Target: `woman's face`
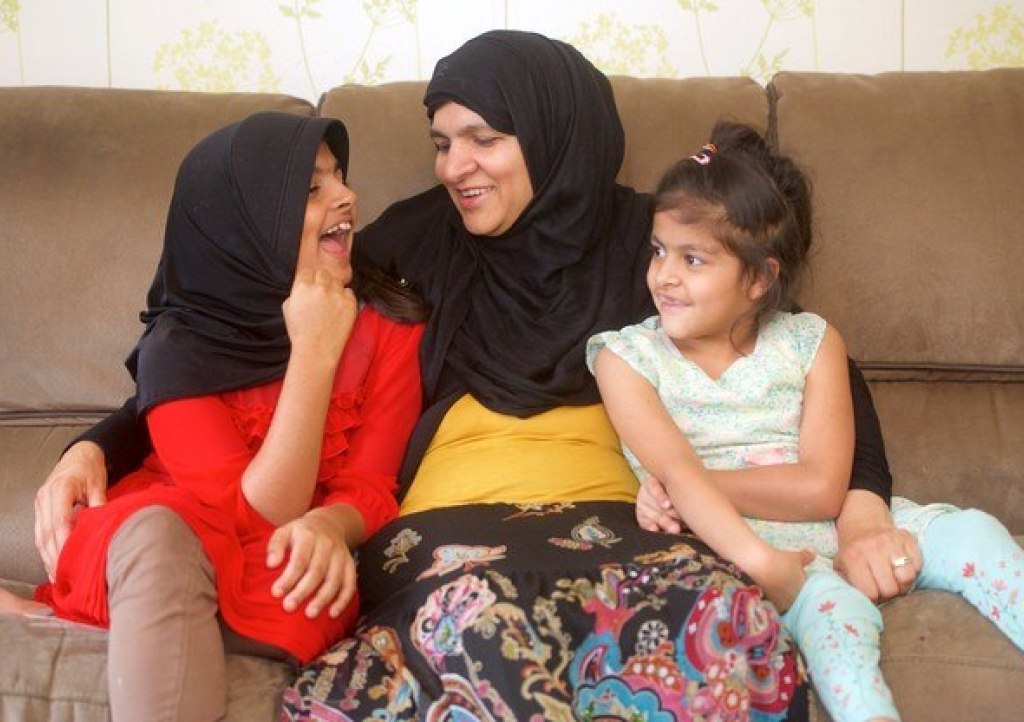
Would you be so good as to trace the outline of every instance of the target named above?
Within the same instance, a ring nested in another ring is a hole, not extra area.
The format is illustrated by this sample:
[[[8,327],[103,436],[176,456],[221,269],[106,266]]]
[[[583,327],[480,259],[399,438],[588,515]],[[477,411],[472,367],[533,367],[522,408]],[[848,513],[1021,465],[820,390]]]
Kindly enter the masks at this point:
[[[486,237],[500,235],[511,227],[523,212],[533,197],[533,191],[522,150],[516,137],[494,130],[476,112],[450,101],[435,111],[431,125],[431,136],[436,146],[435,173],[440,182],[446,187],[469,233]]]
[[[326,143],[321,142],[318,149],[310,185],[302,234],[300,242],[296,272],[307,269],[323,269],[347,285],[352,278],[351,255],[353,231],[356,221],[356,194],[345,184],[341,169]]]

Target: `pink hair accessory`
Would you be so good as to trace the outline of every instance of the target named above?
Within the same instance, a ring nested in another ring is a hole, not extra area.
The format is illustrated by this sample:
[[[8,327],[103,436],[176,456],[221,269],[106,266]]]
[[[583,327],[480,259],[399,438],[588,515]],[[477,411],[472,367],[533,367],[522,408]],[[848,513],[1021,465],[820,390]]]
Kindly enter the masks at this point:
[[[708,165],[711,159],[711,155],[717,152],[717,147],[713,142],[702,146],[701,153],[689,157],[701,165]]]

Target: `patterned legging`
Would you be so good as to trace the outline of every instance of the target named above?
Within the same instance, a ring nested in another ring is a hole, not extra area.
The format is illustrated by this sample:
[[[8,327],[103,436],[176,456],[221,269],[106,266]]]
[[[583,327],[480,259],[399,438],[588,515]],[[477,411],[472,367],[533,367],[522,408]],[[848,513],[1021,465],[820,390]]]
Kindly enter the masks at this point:
[[[835,722],[859,722],[877,717],[900,719],[879,667],[879,642],[883,620],[876,605],[832,571],[829,565],[816,565],[793,606],[783,616],[784,624],[794,637],[805,658],[815,690]],[[893,499],[893,517],[895,525],[916,535],[925,562],[914,588],[944,590],[959,594],[1024,650],[1024,553],[999,520],[979,510],[961,510],[949,505],[920,506],[902,499]]]

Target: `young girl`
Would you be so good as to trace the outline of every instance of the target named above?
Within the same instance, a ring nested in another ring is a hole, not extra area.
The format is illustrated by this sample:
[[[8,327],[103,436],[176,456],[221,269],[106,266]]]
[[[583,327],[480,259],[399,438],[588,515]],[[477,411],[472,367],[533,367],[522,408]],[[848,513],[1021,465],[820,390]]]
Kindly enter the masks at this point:
[[[397,514],[396,475],[421,399],[417,354],[425,310],[416,296],[374,269],[353,272],[350,257],[357,198],[345,183],[349,139],[340,121],[263,112],[213,133],[194,147],[180,167],[168,216],[163,252],[142,318],[148,326],[128,362],[155,449],[142,467],[111,489],[106,505],[79,510],[51,581],[35,593],[60,617],[110,628],[108,682],[113,720],[210,720],[224,718],[226,703],[224,647],[306,662],[351,630],[357,611],[352,549]],[[32,605],[7,595],[0,598],[0,610],[27,611]]]
[[[810,194],[807,180],[788,159],[772,153],[756,130],[738,124],[719,123],[700,153],[680,161],[665,174],[655,195],[648,285],[659,314],[640,324],[591,338],[586,356],[636,476],[660,478],[684,523],[719,553],[743,567],[785,613],[784,620],[802,650],[818,694],[836,722],[898,719],[898,713],[878,667],[881,616],[875,605],[831,570],[837,544],[834,523],[847,490],[854,440],[845,346],[838,333],[816,314],[788,312],[811,239]],[[1021,604],[1023,554],[1004,527],[988,514],[941,504],[922,506],[894,497],[892,505],[895,524],[916,536],[923,559],[901,556],[891,559],[894,567],[918,571],[916,587],[957,591],[1019,645],[1024,645],[1024,611]]]

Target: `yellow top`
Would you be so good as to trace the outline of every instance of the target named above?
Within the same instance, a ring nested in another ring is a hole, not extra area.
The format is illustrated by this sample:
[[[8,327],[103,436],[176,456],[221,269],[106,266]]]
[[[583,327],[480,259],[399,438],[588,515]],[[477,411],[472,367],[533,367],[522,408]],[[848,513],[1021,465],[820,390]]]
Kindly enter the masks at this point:
[[[621,452],[619,441],[601,404],[582,407],[561,407],[524,419],[489,411],[468,393],[448,411],[427,450],[411,487],[401,506],[402,514],[443,507],[475,503],[544,503],[591,500],[635,501],[638,483]]]

